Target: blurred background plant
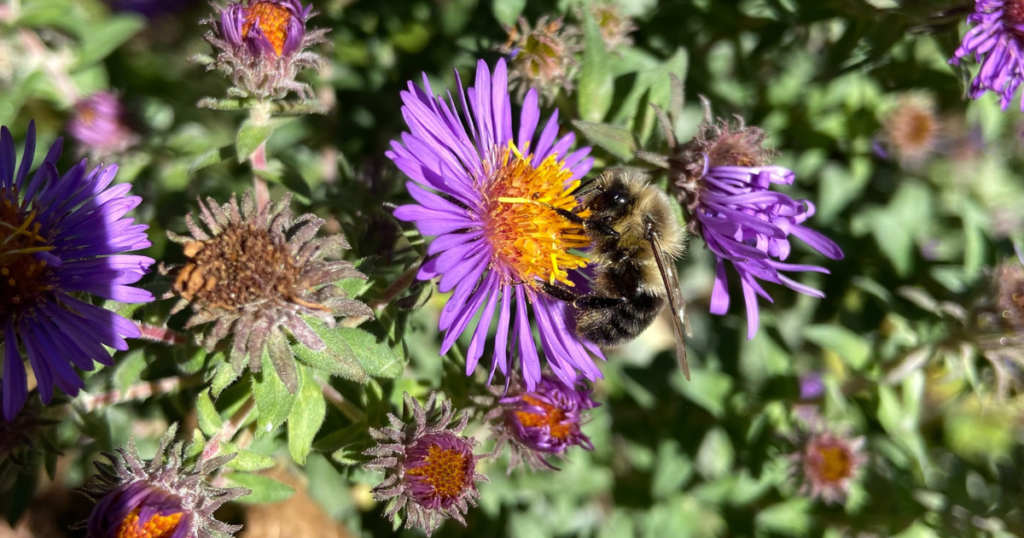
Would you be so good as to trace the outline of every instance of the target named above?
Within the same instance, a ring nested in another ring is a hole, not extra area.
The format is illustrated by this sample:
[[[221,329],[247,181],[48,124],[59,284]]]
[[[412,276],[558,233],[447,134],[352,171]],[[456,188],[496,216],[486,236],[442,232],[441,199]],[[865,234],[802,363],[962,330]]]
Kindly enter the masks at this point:
[[[4,0],[0,5],[0,124],[11,126],[20,145],[31,118],[38,124],[37,163],[56,136],[69,137],[59,170],[86,156],[122,167],[116,178],[144,200],[134,215],[149,226],[153,246],[142,254],[175,265],[191,258],[165,232],[185,233],[185,214],[209,195],[219,204],[263,181],[273,201],[291,192],[296,214],[314,213],[328,234],[343,233],[351,247],[343,256],[369,278],[341,280],[344,295],[367,304],[373,313],[313,328],[331,352],[294,348],[298,375],[288,389],[265,366],[260,374],[233,369],[224,349],[209,353],[181,335],[188,314],[169,317],[173,300],[137,307],[107,304],[155,329],[107,367],[86,375],[86,393],[43,409],[34,398],[16,421],[0,423],[0,506],[13,531],[0,526],[2,536],[78,536],[67,527],[87,517],[89,506],[67,492],[87,480],[96,457],[134,439],[144,460],[154,456],[161,434],[178,421],[187,459],[237,452],[218,481],[254,491],[217,513],[222,522],[250,524],[240,535],[361,536],[417,535],[393,528],[369,492],[384,476],[364,469],[371,428],[387,426],[386,412],[401,412],[404,391],[423,400],[433,390],[443,391],[457,408],[470,408],[488,394],[482,377],[463,376],[467,335],[443,358],[436,326],[444,301],[430,283],[412,283],[425,243],[413,229],[392,219],[384,204],[408,203],[402,177],[382,155],[404,126],[398,93],[425,71],[435,90],[455,87],[454,68],[469,81],[477,58],[521,62],[519,84],[538,88],[595,150],[596,170],[620,164],[646,166],[636,152],[665,149],[652,102],[668,112],[678,139],[692,139],[704,116],[698,96],[705,96],[723,119],[736,114],[767,132],[776,163],[796,172],[796,184],[778,190],[817,205],[808,224],[838,242],[847,257],[830,261],[803,246],[794,248],[792,262],[825,265],[832,273],[800,275],[800,283],[825,291],[822,300],[777,287],[760,310],[760,329],[751,340],[738,304],[725,316],[709,316],[715,260],[698,238],[678,266],[694,334],[689,342],[692,382],[676,369],[670,326],[663,318],[633,343],[608,352],[583,431],[595,450],[570,449],[558,472],[505,472],[507,460],[480,463],[479,507],[468,512],[466,529],[449,521],[434,536],[584,537],[811,536],[1007,536],[1024,534],[1024,404],[1020,391],[1024,365],[1024,268],[1012,248],[1024,239],[1024,184],[1021,180],[1024,122],[1015,108],[1003,113],[996,95],[964,99],[973,64],[949,66],[972,2],[924,0],[551,0],[316,0],[308,27],[328,30],[325,41],[309,48],[326,59],[320,71],[299,73],[317,106],[293,110],[281,104],[255,129],[250,112],[196,108],[201,98],[228,96],[229,81],[187,60],[215,52],[203,38],[212,7],[191,0]],[[808,468],[843,491],[831,504],[806,487]],[[486,439],[485,409],[476,409],[465,435]],[[152,275],[142,283],[159,297],[171,287],[166,276]],[[683,81],[685,98],[672,91],[671,74]],[[250,158],[265,145],[264,163]]]

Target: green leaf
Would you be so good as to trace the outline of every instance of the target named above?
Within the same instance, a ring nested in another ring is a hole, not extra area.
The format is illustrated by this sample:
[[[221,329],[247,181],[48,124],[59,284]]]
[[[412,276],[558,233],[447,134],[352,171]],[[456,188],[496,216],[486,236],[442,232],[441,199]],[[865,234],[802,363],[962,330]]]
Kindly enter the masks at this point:
[[[146,369],[147,363],[145,354],[142,349],[137,349],[130,352],[123,357],[117,367],[114,377],[114,385],[116,389],[122,392],[128,390],[131,386],[140,381],[142,372]]]
[[[210,385],[211,394],[215,397],[219,397],[222,391],[234,382],[239,376],[239,372],[236,372],[230,363],[226,362],[222,362],[217,368]]]
[[[205,363],[207,356],[207,352],[202,347],[193,345],[191,342],[187,345],[183,345],[175,346],[173,351],[175,362],[179,371],[183,374],[188,375],[194,374],[200,371]]]
[[[76,70],[102,60],[144,28],[147,22],[145,18],[134,14],[118,14],[99,24],[95,23],[91,24],[89,30],[83,33],[81,47],[77,58]]]
[[[222,429],[223,425],[221,418],[212,401],[209,396],[209,390],[205,390],[198,396],[196,407],[198,422],[200,430],[208,437],[212,437]]]
[[[239,164],[245,162],[259,147],[259,146],[267,141],[273,132],[275,126],[272,122],[256,123],[251,118],[245,120],[241,126],[237,134],[236,147],[236,153]]]
[[[202,154],[193,161],[189,168],[188,173],[189,176],[194,176],[196,172],[205,168],[233,158],[237,155],[235,146],[224,146],[220,148],[211,149]]]
[[[596,123],[602,121],[610,108],[614,94],[614,82],[610,59],[599,25],[589,13],[589,10],[585,10],[588,14],[584,19],[584,48],[582,66],[577,93],[577,102],[581,117],[585,120]]]
[[[290,394],[284,384],[277,375],[267,352],[264,351],[261,366],[261,372],[252,374],[253,392],[258,413],[257,422],[256,439],[261,439],[267,434],[285,422],[290,413],[296,397],[295,394]]]
[[[183,458],[188,461],[194,461],[194,459],[200,455],[205,447],[206,440],[202,433],[199,429],[194,429],[192,441],[186,447],[183,454]]]
[[[735,450],[725,430],[720,427],[715,427],[706,433],[696,456],[696,467],[698,471],[705,479],[710,480],[724,477],[732,470],[735,458]]]
[[[684,378],[681,371],[675,371],[670,380],[671,384],[681,394],[702,407],[719,419],[725,412],[726,397],[731,393],[732,385],[732,379],[729,375],[716,371],[704,369],[696,369],[691,372],[692,380],[688,381]]]
[[[336,330],[340,337],[348,344],[365,371],[368,375],[379,378],[396,378],[401,375],[404,369],[404,363],[401,357],[397,355],[385,339],[381,341],[373,334],[362,329],[342,327]]]
[[[296,200],[301,203],[306,204],[310,203],[312,196],[312,192],[309,185],[299,172],[291,166],[276,159],[267,162],[267,168],[263,170],[255,170],[254,173],[258,176],[269,181],[282,184],[296,195]]]
[[[324,351],[314,351],[299,343],[293,344],[292,349],[294,356],[307,365],[332,375],[336,375],[356,382],[363,383],[367,380],[367,375],[359,361],[354,350],[342,336],[337,328],[333,329],[321,322],[311,319],[307,319],[307,324],[325,341],[326,347]]]
[[[273,458],[247,449],[239,449],[234,445],[230,443],[222,443],[221,453],[224,454],[236,453],[235,457],[226,464],[227,467],[237,471],[248,472],[253,472],[265,470],[275,466],[276,462]]]
[[[526,5],[526,0],[495,0],[492,4],[492,12],[495,18],[503,25],[515,25],[518,19],[522,13]]]
[[[804,337],[821,347],[836,353],[853,369],[859,370],[867,366],[871,353],[871,346],[864,338],[844,327],[833,325],[814,325],[804,328],[803,333]]]
[[[638,147],[634,134],[625,128],[598,123],[593,123],[580,120],[573,120],[573,124],[587,139],[608,151],[623,161],[628,161],[632,159]]]
[[[288,499],[296,492],[293,488],[265,475],[234,472],[224,475],[226,479],[235,484],[250,489],[252,493],[238,499],[238,502],[250,504],[266,504],[280,502]]]
[[[811,502],[806,498],[796,498],[764,508],[755,515],[755,523],[759,530],[789,536],[806,536],[811,529],[813,521],[810,514]]]
[[[300,367],[300,383],[299,394],[288,418],[288,444],[289,450],[295,462],[301,465],[305,464],[314,439],[323,422],[326,411],[326,405],[321,388],[311,368]]]

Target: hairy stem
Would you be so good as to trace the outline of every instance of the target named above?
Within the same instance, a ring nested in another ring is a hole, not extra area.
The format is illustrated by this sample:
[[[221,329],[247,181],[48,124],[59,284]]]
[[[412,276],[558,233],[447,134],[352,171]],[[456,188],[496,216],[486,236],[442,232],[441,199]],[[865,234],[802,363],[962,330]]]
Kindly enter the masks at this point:
[[[200,457],[201,462],[207,460],[217,455],[220,450],[221,443],[230,441],[235,435],[246,421],[251,413],[255,408],[255,399],[250,396],[228,421],[224,423],[222,429],[208,441]],[[252,441],[252,436],[250,435],[240,440],[239,448],[244,448],[241,444],[242,440],[246,446]]]
[[[355,423],[366,420],[365,412],[350,402],[339,392],[328,383],[322,380],[318,380],[325,398],[338,408],[344,415]]]
[[[183,388],[200,385],[203,381],[202,376],[176,376],[158,380],[142,382],[131,386],[124,390],[114,390],[94,395],[84,394],[78,398],[77,405],[85,412],[90,412],[101,407],[145,399],[155,395],[164,394]]]
[[[269,189],[266,180],[262,178],[259,174],[254,173],[253,178],[254,194],[258,208],[262,209],[266,207],[270,200]],[[260,144],[250,157],[250,160],[253,171],[262,171],[266,169],[267,165],[266,148],[266,142]]]
[[[183,345],[188,343],[188,338],[186,335],[165,327],[160,327],[140,322],[135,322],[141,332],[140,338],[151,341],[160,343],[171,346],[178,345]]]

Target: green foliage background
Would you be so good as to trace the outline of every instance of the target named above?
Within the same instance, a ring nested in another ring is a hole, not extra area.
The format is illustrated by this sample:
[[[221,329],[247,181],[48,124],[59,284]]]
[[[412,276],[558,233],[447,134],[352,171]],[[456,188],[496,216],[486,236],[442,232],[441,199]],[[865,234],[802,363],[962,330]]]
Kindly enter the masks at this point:
[[[994,367],[982,354],[981,330],[975,320],[989,293],[992,267],[1012,254],[1012,241],[1022,231],[1021,118],[1017,111],[1001,112],[994,96],[967,102],[962,94],[970,73],[946,65],[965,27],[952,2],[917,0],[619,0],[622,11],[636,19],[635,45],[609,53],[588,41],[575,93],[556,100],[562,116],[625,129],[595,152],[600,167],[635,162],[632,151],[662,144],[649,103],[669,105],[669,73],[685,81],[686,101],[676,134],[692,137],[702,116],[697,95],[708,97],[718,116],[737,114],[768,131],[779,163],[796,171],[797,183],[785,192],[818,205],[810,224],[841,244],[847,259],[825,264],[833,273],[800,277],[828,294],[822,301],[773,287],[774,305],[762,303],[760,332],[749,342],[738,287],[728,316],[707,315],[714,261],[697,238],[679,266],[695,332],[689,346],[694,379],[684,381],[660,326],[610,356],[595,392],[601,404],[584,430],[597,448],[591,453],[575,449],[561,472],[505,475],[503,462],[488,463],[479,508],[469,512],[467,528],[446,523],[439,536],[646,538],[724,536],[1006,536],[1024,533],[1022,405],[1014,390],[1021,372],[1012,360],[997,365],[1011,380],[1007,394],[998,394]],[[482,391],[481,377],[465,378],[459,350],[438,358],[437,318],[444,299],[426,287],[399,296],[422,294],[419,310],[387,305],[376,320],[332,335],[348,360],[331,378],[308,357],[298,398],[289,398],[272,379],[242,379],[224,389],[223,358],[142,341],[86,381],[92,394],[182,374],[185,386],[157,397],[84,411],[79,402],[59,430],[65,453],[75,458],[66,484],[80,484],[94,455],[135,437],[147,456],[162,425],[184,420],[211,437],[254,390],[260,409],[256,440],[237,458],[232,479],[257,491],[249,502],[280,500],[290,490],[250,471],[279,463],[307,476],[312,496],[358,536],[392,536],[391,525],[364,498],[381,477],[360,468],[368,425],[381,426],[385,413],[400,408],[403,390],[420,397],[441,389],[460,407]],[[507,0],[317,0],[313,27],[331,27],[328,69],[309,80],[330,112],[284,121],[268,141],[268,155],[279,161],[271,197],[293,191],[299,207],[336,220],[354,248],[346,253],[371,279],[344,285],[370,304],[415,263],[423,243],[389,217],[382,204],[406,202],[403,180],[382,153],[404,128],[398,93],[425,71],[436,89],[454,86],[453,68],[467,79],[479,57],[493,63],[506,36],[501,23],[571,12],[579,2]],[[223,201],[249,187],[252,171],[234,158],[236,133],[246,114],[195,108],[199,98],[224,95],[227,82],[186,60],[209,50],[197,21],[210,11],[204,4],[152,19],[110,11],[96,0],[19,0],[20,16],[2,25],[0,57],[0,119],[20,141],[31,118],[41,127],[40,155],[63,130],[73,103],[51,72],[66,72],[81,95],[113,88],[136,116],[142,143],[120,157],[119,181],[131,181],[144,203],[134,214],[150,225],[151,257],[171,263],[184,260],[179,246],[167,243],[165,230],[184,232],[183,215],[199,195]],[[788,465],[799,375],[822,372],[828,392],[815,402],[832,424],[866,437],[870,460],[845,505],[829,507],[800,495]],[[905,92],[930,95],[947,124],[942,149],[921,167],[905,167],[874,152],[885,119]],[[173,300],[141,307],[135,318],[162,325]],[[24,50],[24,32],[36,33],[49,50],[44,57]],[[6,490],[3,509],[15,517],[28,499]],[[324,402],[317,380],[332,384],[346,404]],[[793,263],[825,262],[805,248],[796,248]],[[35,486],[31,473],[16,479],[21,492]],[[78,158],[72,143],[59,168],[65,169]],[[167,285],[154,276],[146,284],[158,294]],[[483,438],[487,430],[474,424],[468,431]]]

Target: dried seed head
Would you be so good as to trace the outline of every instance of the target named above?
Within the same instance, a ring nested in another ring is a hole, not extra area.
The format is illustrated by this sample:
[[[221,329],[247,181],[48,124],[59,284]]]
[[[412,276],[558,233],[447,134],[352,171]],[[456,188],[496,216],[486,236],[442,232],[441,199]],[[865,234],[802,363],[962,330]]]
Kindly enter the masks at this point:
[[[636,26],[631,18],[621,14],[621,7],[615,3],[601,4],[595,3],[591,9],[591,13],[599,26],[603,40],[608,51],[613,51],[618,48],[631,46],[633,41],[629,34],[636,30]]]
[[[475,482],[488,480],[485,475],[476,472],[476,464],[481,457],[472,453],[478,442],[473,438],[460,435],[467,425],[468,417],[464,412],[453,425],[454,411],[450,401],[446,401],[437,409],[437,393],[431,393],[424,408],[406,392],[405,406],[412,410],[413,420],[407,423],[392,414],[388,415],[391,428],[370,429],[371,435],[379,444],[363,453],[376,458],[365,465],[367,469],[384,471],[385,480],[371,490],[374,498],[379,501],[389,500],[385,513],[392,521],[400,510],[406,509],[405,528],[419,527],[429,535],[446,519],[451,518],[465,525],[464,515],[470,506],[475,506],[478,493]]]
[[[567,95],[573,90],[572,80],[577,63],[574,55],[583,49],[579,43],[580,31],[573,25],[564,25],[561,17],[549,22],[546,16],[538,19],[536,27],[532,27],[525,18],[519,18],[519,27],[505,26],[508,37],[506,43],[496,49],[510,57],[509,86],[516,91],[517,99],[522,100],[528,89],[536,89],[547,103],[553,101],[560,89],[564,89]]]
[[[201,229],[190,214],[185,218],[192,237],[169,234],[171,239],[182,244],[188,263],[161,271],[174,277],[171,290],[164,298],[179,297],[174,313],[191,305],[192,315],[185,328],[214,323],[199,339],[208,352],[229,335],[234,340],[229,360],[239,373],[247,362],[254,371],[259,371],[264,349],[268,350],[275,371],[290,390],[297,388],[296,369],[285,331],[306,347],[318,351],[325,349],[325,344],[302,317],[312,317],[332,327],[339,316],[372,316],[372,311],[360,302],[346,298],[344,290],[331,284],[342,279],[366,277],[345,260],[326,260],[349,246],[342,235],[314,238],[324,221],[309,213],[294,219],[289,206],[290,196],[257,212],[251,193],[247,191],[240,208],[234,197],[222,207],[211,199],[200,201],[200,219],[209,231]]]
[[[201,461],[195,466],[184,465],[182,457],[183,446],[180,442],[170,445],[178,428],[174,425],[164,434],[155,457],[148,462],[141,459],[133,441],[129,440],[128,445],[117,450],[118,454],[104,454],[110,463],[96,462],[97,473],[78,491],[96,503],[86,523],[87,538],[108,538],[113,536],[127,538],[209,538],[229,536],[241,528],[218,521],[212,515],[224,503],[250,493],[247,488],[217,488],[207,482],[208,476],[233,458],[232,454]]]

